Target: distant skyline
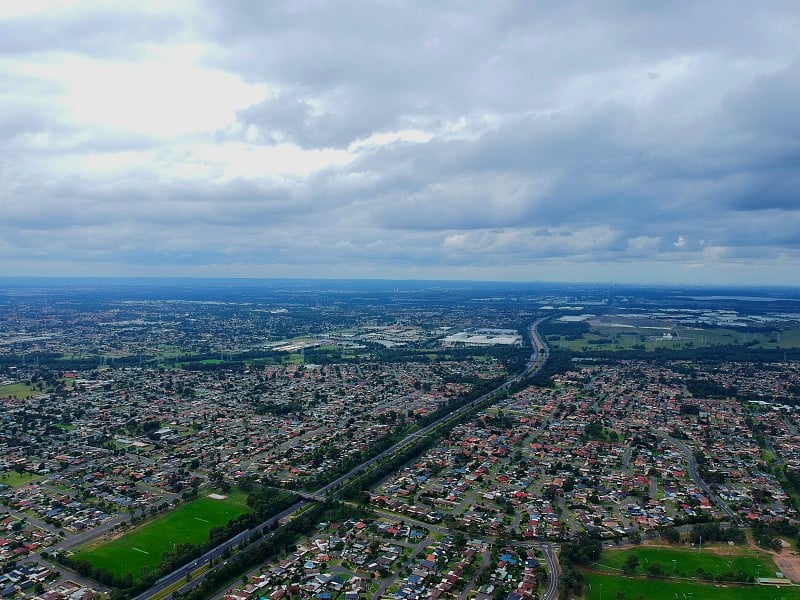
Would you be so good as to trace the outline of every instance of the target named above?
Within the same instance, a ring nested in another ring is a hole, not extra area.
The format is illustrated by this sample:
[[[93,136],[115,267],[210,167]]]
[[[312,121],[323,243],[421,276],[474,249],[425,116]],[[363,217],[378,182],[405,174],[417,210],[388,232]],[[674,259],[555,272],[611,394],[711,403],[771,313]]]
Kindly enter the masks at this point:
[[[800,276],[800,15],[796,2],[492,2],[488,3],[191,1],[118,3],[80,1],[4,0],[0,4],[0,276],[255,277],[798,285]]]

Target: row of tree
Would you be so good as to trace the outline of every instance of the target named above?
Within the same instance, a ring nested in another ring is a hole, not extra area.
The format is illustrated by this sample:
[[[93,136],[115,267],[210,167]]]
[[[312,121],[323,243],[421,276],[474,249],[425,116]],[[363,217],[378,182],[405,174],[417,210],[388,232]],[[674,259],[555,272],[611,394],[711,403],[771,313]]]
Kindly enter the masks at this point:
[[[241,550],[231,555],[225,562],[209,572],[201,584],[184,594],[173,593],[173,598],[184,600],[202,600],[212,597],[219,588],[238,577],[250,569],[276,556],[284,554],[292,549],[297,539],[311,533],[320,521],[336,521],[363,517],[368,514],[365,510],[335,502],[329,501],[312,505],[289,522],[279,527],[262,540],[249,540]]]

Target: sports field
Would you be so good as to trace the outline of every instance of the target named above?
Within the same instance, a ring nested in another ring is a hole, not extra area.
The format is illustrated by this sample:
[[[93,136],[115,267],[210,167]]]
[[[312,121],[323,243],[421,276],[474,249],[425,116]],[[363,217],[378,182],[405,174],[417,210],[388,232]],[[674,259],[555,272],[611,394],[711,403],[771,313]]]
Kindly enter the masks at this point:
[[[780,587],[749,584],[745,585],[705,583],[698,580],[697,573],[700,568],[713,576],[730,571],[737,572],[743,571],[755,577],[773,577],[778,569],[769,554],[753,548],[738,546],[713,545],[701,550],[687,548],[642,546],[620,550],[610,550],[603,553],[599,562],[592,566],[593,572],[587,573],[584,600],[620,599],[633,600],[700,600],[706,598],[717,600],[800,600],[800,587]],[[635,573],[629,576],[621,575],[621,569],[627,558],[632,555],[638,556],[639,565]],[[663,576],[656,578],[646,576],[648,570],[653,563],[661,564]]]
[[[713,546],[702,550],[683,548],[642,546],[623,550],[611,550],[604,552],[597,566],[599,569],[619,572],[628,556],[632,554],[639,558],[638,574],[645,574],[652,563],[660,563],[664,576],[696,577],[699,568],[714,576],[731,571],[737,573],[742,571],[755,577],[773,577],[777,569],[769,554],[747,547]]]
[[[42,476],[32,473],[24,472],[20,474],[13,471],[9,471],[0,474],[0,483],[7,485],[12,488],[17,488],[42,478]]]
[[[591,574],[586,574],[585,600],[616,600],[622,598],[626,600],[687,600],[791,600],[798,600],[800,596],[800,589],[796,587],[779,588],[772,586],[760,586],[756,585],[738,586],[705,585],[688,581],[664,579],[631,578],[619,576]]]
[[[249,512],[244,494],[237,492],[229,494],[225,499],[216,499],[206,496],[198,498],[116,539],[101,545],[88,546],[75,552],[74,559],[87,559],[93,566],[107,570],[119,578],[129,573],[137,580],[140,576],[144,566],[153,573],[166,552],[172,551],[175,546],[187,543],[200,545],[208,541],[208,534],[212,528],[222,526],[234,518]]]
[[[43,392],[37,390],[32,387],[22,383],[14,383],[0,386],[0,397],[12,397],[20,399],[24,399],[43,393]]]

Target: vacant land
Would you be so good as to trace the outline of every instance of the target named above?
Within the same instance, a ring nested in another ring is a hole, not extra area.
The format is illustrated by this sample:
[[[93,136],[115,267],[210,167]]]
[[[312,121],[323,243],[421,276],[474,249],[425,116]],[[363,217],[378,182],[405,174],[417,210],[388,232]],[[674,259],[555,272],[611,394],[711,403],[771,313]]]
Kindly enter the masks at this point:
[[[234,493],[223,499],[216,499],[205,496],[189,502],[117,539],[101,545],[80,550],[75,555],[76,559],[84,558],[97,568],[105,569],[120,578],[129,573],[136,579],[140,577],[143,567],[154,573],[164,553],[171,551],[178,545],[189,543],[195,545],[201,545],[207,541],[210,529],[224,525],[234,518],[248,512],[245,494]]]

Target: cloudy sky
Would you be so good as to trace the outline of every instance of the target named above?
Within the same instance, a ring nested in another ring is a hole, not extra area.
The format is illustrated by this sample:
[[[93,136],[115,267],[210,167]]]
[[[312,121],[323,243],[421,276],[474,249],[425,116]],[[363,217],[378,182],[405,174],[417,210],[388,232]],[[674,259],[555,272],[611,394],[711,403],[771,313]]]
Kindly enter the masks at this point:
[[[87,1],[1,0],[0,5],[0,275],[64,275],[322,277],[800,284],[800,11],[795,0],[630,2],[501,1],[491,2],[319,1]]]

